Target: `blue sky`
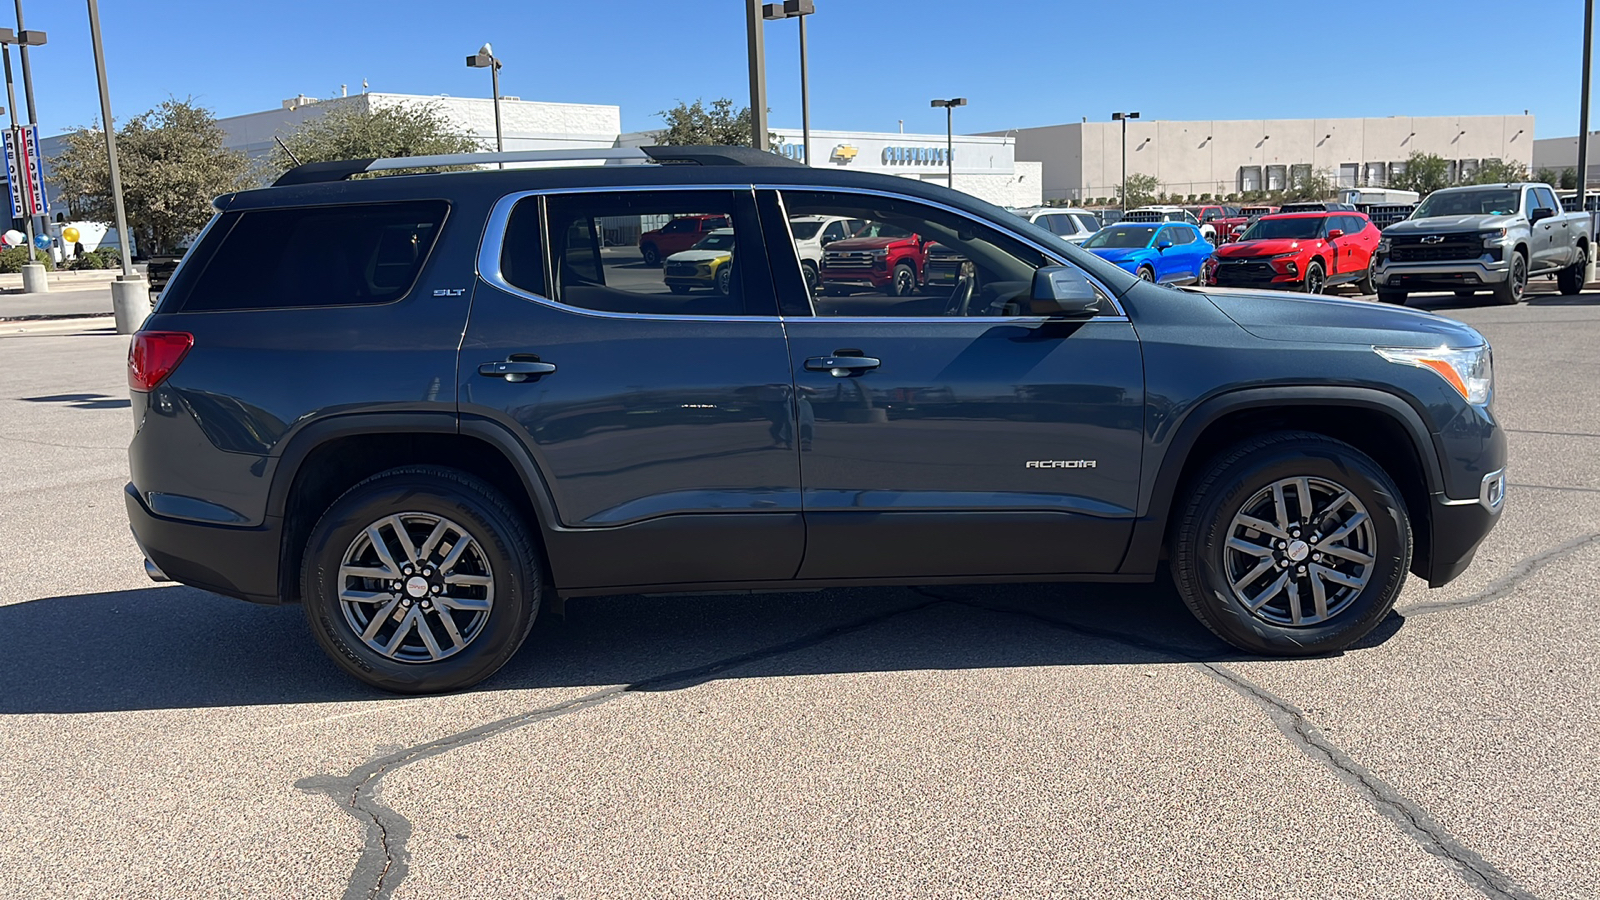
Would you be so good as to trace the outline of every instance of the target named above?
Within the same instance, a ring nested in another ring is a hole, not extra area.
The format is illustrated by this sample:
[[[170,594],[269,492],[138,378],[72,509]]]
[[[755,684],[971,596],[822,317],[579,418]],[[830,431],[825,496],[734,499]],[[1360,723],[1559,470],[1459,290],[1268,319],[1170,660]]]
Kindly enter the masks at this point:
[[[1054,0],[818,0],[808,27],[813,128],[890,131],[942,132],[944,111],[928,108],[932,97],[967,96],[971,105],[956,111],[957,131],[982,131],[1105,118],[1112,109],[1138,109],[1153,119],[1205,119],[1534,113],[1539,138],[1577,133],[1582,0],[1470,0],[1334,0],[1322,3]],[[273,108],[294,95],[335,96],[341,84],[397,93],[487,95],[487,71],[466,69],[463,58],[489,39],[505,62],[501,90],[528,99],[619,104],[625,131],[659,127],[655,112],[682,100],[730,96],[747,103],[744,17],[740,0],[430,0],[104,0],[102,16],[116,116],[120,119],[174,96],[195,98],[222,117]],[[42,131],[48,135],[99,119],[85,4],[79,0],[26,0],[27,25],[49,32],[50,44],[32,53]],[[789,21],[766,24],[771,125],[799,127],[797,27]],[[10,3],[2,3],[0,19],[10,25]]]

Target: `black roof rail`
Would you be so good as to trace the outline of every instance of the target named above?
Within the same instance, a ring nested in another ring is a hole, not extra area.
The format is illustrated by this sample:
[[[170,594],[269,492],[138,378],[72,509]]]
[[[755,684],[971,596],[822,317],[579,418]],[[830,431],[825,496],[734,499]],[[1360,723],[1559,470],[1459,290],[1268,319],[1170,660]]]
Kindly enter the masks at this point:
[[[603,162],[609,164],[643,164],[725,166],[748,166],[801,165],[795,161],[779,155],[746,147],[689,145],[567,150],[533,150],[348,160],[308,163],[289,169],[274,182],[274,186],[337,182],[358,174],[390,170],[458,166],[470,166],[514,162]]]

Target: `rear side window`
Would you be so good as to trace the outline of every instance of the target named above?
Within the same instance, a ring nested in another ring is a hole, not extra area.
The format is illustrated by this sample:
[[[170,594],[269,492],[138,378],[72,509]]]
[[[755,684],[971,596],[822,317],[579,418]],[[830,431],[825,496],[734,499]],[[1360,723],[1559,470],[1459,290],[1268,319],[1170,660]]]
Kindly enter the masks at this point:
[[[252,210],[225,217],[207,243],[217,243],[181,299],[180,311],[210,311],[381,304],[396,300],[409,293],[442,227],[449,204],[443,201],[413,201],[404,203]]]

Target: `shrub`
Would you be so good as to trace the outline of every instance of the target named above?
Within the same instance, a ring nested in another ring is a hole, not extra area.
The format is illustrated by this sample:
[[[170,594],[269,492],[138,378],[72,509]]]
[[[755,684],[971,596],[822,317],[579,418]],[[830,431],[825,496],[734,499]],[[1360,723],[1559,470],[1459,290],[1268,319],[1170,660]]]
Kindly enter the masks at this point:
[[[85,255],[92,255],[100,261],[98,268],[111,268],[120,267],[121,261],[119,248],[113,245],[101,247]]]
[[[28,258],[26,249],[20,246],[7,248],[0,252],[0,273],[20,273]],[[44,264],[47,270],[53,269],[53,262],[48,254],[41,250],[34,250],[34,260]]]

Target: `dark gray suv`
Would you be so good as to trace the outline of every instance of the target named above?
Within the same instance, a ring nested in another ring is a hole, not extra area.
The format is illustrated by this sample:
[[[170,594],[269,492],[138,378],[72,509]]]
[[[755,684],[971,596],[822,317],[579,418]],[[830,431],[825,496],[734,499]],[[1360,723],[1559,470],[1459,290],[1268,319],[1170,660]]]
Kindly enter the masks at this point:
[[[1348,648],[1388,614],[1409,571],[1437,586],[1460,574],[1502,510],[1507,443],[1494,417],[1490,348],[1473,328],[1426,313],[1321,297],[1181,290],[1145,283],[1038,228],[966,195],[911,180],[797,165],[751,149],[667,147],[595,152],[607,164],[351,177],[362,172],[483,162],[483,156],[302,165],[268,188],[227,195],[132,344],[129,374],[136,420],[126,505],[150,575],[261,603],[301,602],[317,641],[353,676],[391,691],[424,692],[466,687],[497,671],[521,645],[543,603],[603,594],[993,581],[1152,581],[1165,563],[1194,615],[1226,641],[1253,653],[1303,656]],[[808,288],[789,223],[821,217],[861,223],[837,263],[862,269],[861,287],[825,297]],[[891,259],[921,260],[936,243],[953,276],[908,294],[870,287]],[[681,218],[724,217],[732,228],[647,262],[637,238]]]

